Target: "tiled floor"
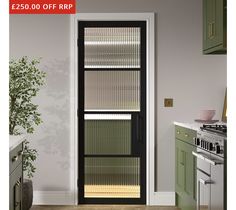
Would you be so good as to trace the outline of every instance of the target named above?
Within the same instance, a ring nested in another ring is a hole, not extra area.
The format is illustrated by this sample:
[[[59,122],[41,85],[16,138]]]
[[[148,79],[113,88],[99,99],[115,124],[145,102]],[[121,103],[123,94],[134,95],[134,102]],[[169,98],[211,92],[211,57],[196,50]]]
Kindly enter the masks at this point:
[[[132,205],[93,205],[80,205],[78,206],[34,206],[30,209],[33,210],[179,210],[178,208],[174,207],[166,207],[150,206]]]

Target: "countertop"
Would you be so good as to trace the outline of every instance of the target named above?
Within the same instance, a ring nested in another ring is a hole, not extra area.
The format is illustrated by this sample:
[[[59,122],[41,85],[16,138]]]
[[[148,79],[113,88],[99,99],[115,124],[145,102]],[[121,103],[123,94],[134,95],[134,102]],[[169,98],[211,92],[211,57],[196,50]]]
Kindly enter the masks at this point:
[[[10,135],[9,138],[9,151],[13,150],[14,148],[24,141],[26,136],[25,135],[21,135],[15,136]]]
[[[200,128],[203,124],[204,123],[190,122],[178,122],[175,121],[173,122],[175,126],[176,125],[190,129],[197,131],[201,129]]]
[[[174,121],[174,123],[173,121],[174,125],[176,125],[190,129],[197,131],[201,129],[199,128],[203,126],[203,123],[193,122],[180,122]],[[226,123],[222,122],[217,122],[212,124],[218,124],[220,125],[225,124],[226,126]]]

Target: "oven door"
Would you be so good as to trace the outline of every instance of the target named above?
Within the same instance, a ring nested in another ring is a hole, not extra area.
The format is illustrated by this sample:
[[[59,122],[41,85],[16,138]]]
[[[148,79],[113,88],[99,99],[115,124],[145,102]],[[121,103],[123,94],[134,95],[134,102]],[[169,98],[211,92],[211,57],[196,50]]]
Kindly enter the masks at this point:
[[[225,162],[224,164],[224,159],[218,156],[212,154],[211,159],[217,164],[215,165],[211,165],[211,179],[213,183],[211,186],[211,210],[226,210],[226,177],[224,173],[224,168]]]
[[[206,151],[199,148],[197,148],[197,151],[191,153],[196,157],[197,167],[197,171],[196,175],[197,177],[196,181],[197,191],[197,210],[211,210],[211,199],[210,201],[211,195],[211,186],[212,182],[211,177],[211,158],[210,153]]]
[[[225,199],[224,194],[226,190],[224,183],[224,162],[223,158],[221,158],[213,154],[211,154],[203,150],[198,148],[196,152],[192,152],[195,157],[197,157],[197,210],[226,210],[225,203]]]
[[[209,210],[211,209],[210,204],[211,190],[211,186],[212,182],[209,175],[208,175],[202,171],[198,169],[197,170],[197,210]]]

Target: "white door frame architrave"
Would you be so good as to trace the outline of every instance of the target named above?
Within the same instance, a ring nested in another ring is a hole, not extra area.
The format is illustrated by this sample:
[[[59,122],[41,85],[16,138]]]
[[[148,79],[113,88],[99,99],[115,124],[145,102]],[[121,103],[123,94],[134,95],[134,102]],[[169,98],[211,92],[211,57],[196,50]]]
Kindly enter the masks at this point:
[[[158,197],[158,193],[154,191],[155,179],[155,169],[154,165],[155,151],[154,152],[155,144],[155,82],[155,21],[155,17],[154,13],[78,13],[75,15],[71,15],[71,61],[71,94],[71,99],[70,103],[71,111],[71,152],[73,160],[71,160],[73,170],[71,174],[71,189],[73,189],[74,199],[74,204],[78,204],[78,191],[77,187],[78,167],[78,127],[77,118],[78,96],[78,51],[77,47],[78,31],[78,24],[77,24],[79,20],[88,21],[111,21],[113,20],[120,21],[124,20],[129,21],[135,20],[146,21],[147,25],[147,64],[146,89],[147,105],[146,114],[147,118],[146,129],[147,148],[146,155],[147,153],[146,161],[147,166],[146,177],[147,177],[146,184],[147,200],[147,205],[171,205],[171,201],[165,201],[166,199],[162,201]]]

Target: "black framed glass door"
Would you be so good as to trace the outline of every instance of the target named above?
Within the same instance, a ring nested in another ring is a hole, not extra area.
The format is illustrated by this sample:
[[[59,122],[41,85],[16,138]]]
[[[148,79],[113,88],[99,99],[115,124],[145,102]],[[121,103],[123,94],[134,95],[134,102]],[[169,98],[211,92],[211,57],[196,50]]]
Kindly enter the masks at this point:
[[[78,95],[79,155],[79,162],[78,197],[79,203],[115,204],[118,203],[127,204],[146,203],[146,21],[79,21],[78,24],[78,56],[79,63],[78,70],[78,87],[79,91]]]

